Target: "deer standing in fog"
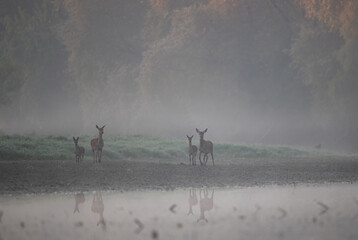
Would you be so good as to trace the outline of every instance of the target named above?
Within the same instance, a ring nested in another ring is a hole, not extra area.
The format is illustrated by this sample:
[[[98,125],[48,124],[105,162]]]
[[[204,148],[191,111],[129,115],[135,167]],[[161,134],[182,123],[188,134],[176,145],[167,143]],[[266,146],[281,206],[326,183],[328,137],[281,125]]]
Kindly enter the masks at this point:
[[[83,193],[82,192],[80,193],[75,194],[75,206],[74,213],[77,212],[79,213],[80,212],[79,209],[79,205],[80,203],[84,203],[85,201],[85,197]]]
[[[188,215],[193,214],[193,212],[192,207],[198,204],[198,201],[196,191],[195,189],[190,189],[189,192],[189,197],[188,201],[189,205],[189,210]]]
[[[200,207],[200,216],[197,221],[198,223],[201,219],[207,222],[209,221],[205,218],[205,211],[209,211],[213,209],[213,204],[214,190],[212,190],[211,198],[209,198],[208,190],[206,189],[203,190],[204,194],[204,196],[202,199],[202,193],[201,195],[202,190],[200,189],[199,195],[200,199],[199,203]]]
[[[213,166],[214,166],[213,148],[213,143],[210,141],[208,141],[204,140],[204,135],[207,131],[208,129],[203,130],[205,131],[201,131],[196,128],[196,132],[198,133],[200,137],[199,150],[199,160],[201,165],[206,165],[208,158],[208,153],[210,153],[212,158]],[[201,159],[201,154],[204,153],[204,158],[202,163]]]
[[[97,222],[97,226],[99,226],[101,224],[104,228],[105,224],[104,217],[103,218],[104,206],[101,192],[97,192],[97,190],[94,194],[93,198],[92,203],[91,209],[93,213],[99,214],[99,221]]]
[[[104,132],[103,128],[104,130],[105,125],[102,127],[101,128],[96,125],[96,127],[98,130],[98,138],[96,138],[92,139],[90,143],[91,143],[92,150],[94,159],[94,162],[101,162],[101,157],[102,151],[104,144],[102,136]]]
[[[196,161],[197,147],[194,145],[192,145],[192,141],[193,135],[190,137],[187,135],[186,135],[188,139],[189,143],[188,149],[189,159],[189,166],[190,164],[192,165],[196,165]]]
[[[78,143],[79,137],[75,138],[74,136],[73,138],[73,142],[74,140],[75,147],[74,151],[76,159],[76,163],[78,163],[83,160],[85,152],[85,151],[84,147],[78,145]]]

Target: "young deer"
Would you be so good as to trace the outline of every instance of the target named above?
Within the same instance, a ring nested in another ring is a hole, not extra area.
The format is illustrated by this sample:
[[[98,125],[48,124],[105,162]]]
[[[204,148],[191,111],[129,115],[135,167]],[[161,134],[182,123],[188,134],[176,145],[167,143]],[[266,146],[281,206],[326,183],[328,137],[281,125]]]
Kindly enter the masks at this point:
[[[101,157],[102,151],[104,144],[102,136],[104,132],[103,128],[104,130],[105,125],[101,128],[96,125],[96,127],[98,130],[98,138],[95,138],[91,140],[90,145],[91,143],[92,153],[93,151],[94,162],[101,162]]]
[[[213,143],[210,141],[208,141],[204,140],[204,135],[207,131],[208,129],[203,130],[205,131],[199,131],[196,127],[196,132],[198,133],[200,137],[199,150],[199,160],[201,164],[202,165],[206,165],[208,158],[208,153],[210,153],[212,158],[213,166],[214,166],[213,148]],[[204,153],[204,158],[202,163],[201,159],[201,154]]]
[[[196,165],[196,161],[197,147],[194,145],[192,145],[192,141],[193,135],[190,137],[187,135],[186,135],[188,139],[189,143],[188,149],[189,159],[189,166],[190,164],[192,165]]]
[[[76,159],[76,163],[78,163],[83,160],[85,151],[84,147],[78,145],[78,143],[79,137],[75,138],[74,136],[73,138],[73,142],[74,140],[75,147],[74,151]]]

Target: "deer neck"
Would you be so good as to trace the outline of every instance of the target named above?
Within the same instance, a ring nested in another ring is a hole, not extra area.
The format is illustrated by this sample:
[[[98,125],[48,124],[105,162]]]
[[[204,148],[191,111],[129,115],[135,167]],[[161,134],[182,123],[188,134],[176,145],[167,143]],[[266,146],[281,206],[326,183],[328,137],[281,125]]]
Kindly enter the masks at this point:
[[[99,146],[103,146],[103,141],[102,134],[99,134],[98,137],[98,144]]]
[[[202,138],[204,137],[200,138],[200,147],[201,149],[204,148],[205,142],[206,141]]]

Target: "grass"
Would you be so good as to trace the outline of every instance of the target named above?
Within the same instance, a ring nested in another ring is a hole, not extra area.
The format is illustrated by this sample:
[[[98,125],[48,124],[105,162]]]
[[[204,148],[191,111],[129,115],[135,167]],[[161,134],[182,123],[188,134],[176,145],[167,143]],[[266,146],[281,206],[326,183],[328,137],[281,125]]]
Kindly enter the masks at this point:
[[[103,159],[123,159],[127,160],[134,159],[161,159],[166,160],[179,159],[183,162],[187,162],[187,154],[186,152],[188,144],[186,139],[172,139],[142,136],[110,136],[106,135],[104,139]],[[74,160],[74,144],[71,136],[21,136],[17,135],[11,136],[4,135],[0,137],[0,160]],[[310,157],[319,153],[313,151],[296,149],[291,147],[283,146],[254,145],[227,143],[214,143],[214,157],[217,159],[224,159],[232,161],[242,158],[279,158],[302,157]],[[86,148],[85,159],[92,159],[92,154],[90,143],[91,137],[87,136],[81,136],[78,144]]]

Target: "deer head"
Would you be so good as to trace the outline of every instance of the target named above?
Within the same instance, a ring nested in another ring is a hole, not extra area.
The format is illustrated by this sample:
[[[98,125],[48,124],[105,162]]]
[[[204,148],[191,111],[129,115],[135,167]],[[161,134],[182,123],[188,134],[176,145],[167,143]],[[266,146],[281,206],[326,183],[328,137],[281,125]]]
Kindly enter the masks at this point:
[[[78,144],[79,137],[75,138],[74,136],[73,139],[73,140],[75,144],[76,147]]]
[[[200,130],[196,128],[196,131],[199,135],[201,140],[202,139],[204,138],[204,134],[206,133],[208,129],[207,128],[203,131],[200,131]]]
[[[96,127],[97,128],[100,135],[104,134],[104,130],[105,124],[104,126],[100,128],[100,126],[99,128],[97,124]]]

